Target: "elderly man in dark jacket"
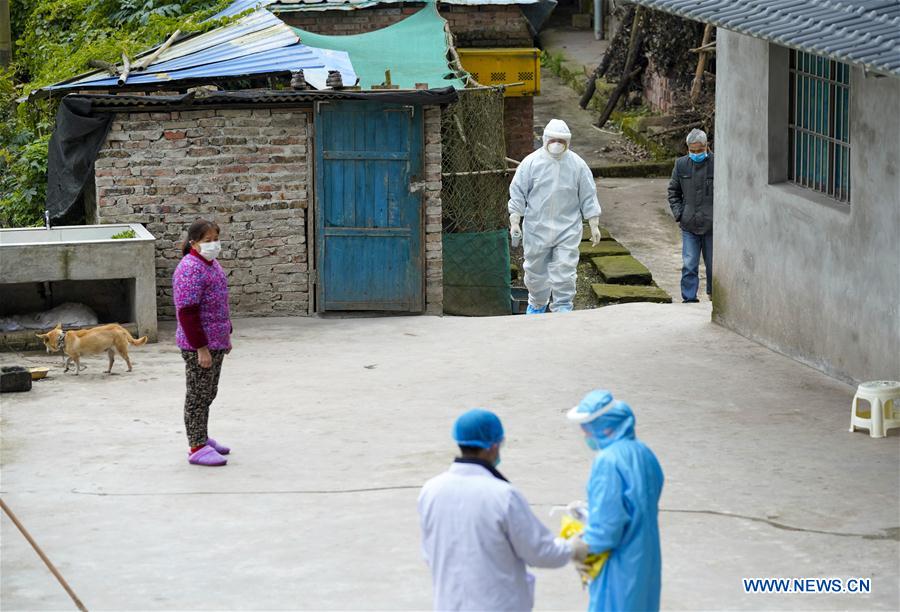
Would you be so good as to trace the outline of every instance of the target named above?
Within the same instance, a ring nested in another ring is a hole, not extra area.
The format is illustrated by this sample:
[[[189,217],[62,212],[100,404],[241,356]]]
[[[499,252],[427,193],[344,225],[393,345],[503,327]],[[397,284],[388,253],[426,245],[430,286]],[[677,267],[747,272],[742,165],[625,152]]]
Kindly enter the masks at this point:
[[[702,130],[693,129],[686,138],[689,154],[677,159],[668,188],[668,201],[675,219],[681,227],[683,243],[682,255],[683,261],[681,286],[682,298],[685,303],[696,303],[699,283],[699,261],[702,253],[706,274],[706,293],[711,296],[712,288],[713,211],[713,192],[714,164],[713,155],[708,151],[707,136]]]

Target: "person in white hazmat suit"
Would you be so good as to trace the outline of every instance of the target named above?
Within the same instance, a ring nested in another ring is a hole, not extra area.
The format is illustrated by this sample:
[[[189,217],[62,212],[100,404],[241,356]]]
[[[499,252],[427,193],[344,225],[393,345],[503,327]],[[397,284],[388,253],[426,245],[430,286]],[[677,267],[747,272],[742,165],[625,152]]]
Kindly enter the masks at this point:
[[[579,245],[582,239],[583,220],[587,220],[591,229],[592,243],[596,246],[601,240],[599,221],[601,210],[592,173],[584,160],[569,149],[571,134],[564,121],[552,118],[543,131],[543,146],[526,157],[518,167],[510,186],[510,199],[508,205],[511,235],[514,247],[521,238],[524,244],[524,281],[529,293],[528,314],[545,313],[549,304],[551,312],[572,311],[576,288],[577,267],[579,260]]]
[[[527,501],[497,469],[504,432],[499,418],[489,411],[477,409],[462,414],[454,424],[453,435],[462,453],[448,471],[433,478],[425,484],[418,499],[423,555],[432,572],[435,610],[498,611],[528,611],[534,606],[534,577],[525,570],[527,566],[551,568],[563,567],[571,560],[583,562],[587,554],[587,546],[579,537],[568,540],[556,538],[532,512]]]

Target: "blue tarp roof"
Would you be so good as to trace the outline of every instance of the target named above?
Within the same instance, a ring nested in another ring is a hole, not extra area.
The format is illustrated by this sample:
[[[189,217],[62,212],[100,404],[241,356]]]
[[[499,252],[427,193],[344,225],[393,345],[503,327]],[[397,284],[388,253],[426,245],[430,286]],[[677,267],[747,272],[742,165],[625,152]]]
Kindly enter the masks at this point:
[[[164,84],[180,81],[229,78],[299,70],[303,69],[307,82],[318,89],[324,89],[328,70],[339,70],[345,84],[354,84],[357,78],[347,53],[311,47],[301,44],[298,35],[278,18],[264,10],[259,10],[227,26],[185,39],[172,45],[144,70],[134,72],[128,77],[127,85]],[[81,79],[48,87],[48,90],[72,89],[117,88],[117,78],[105,72],[97,72]]]

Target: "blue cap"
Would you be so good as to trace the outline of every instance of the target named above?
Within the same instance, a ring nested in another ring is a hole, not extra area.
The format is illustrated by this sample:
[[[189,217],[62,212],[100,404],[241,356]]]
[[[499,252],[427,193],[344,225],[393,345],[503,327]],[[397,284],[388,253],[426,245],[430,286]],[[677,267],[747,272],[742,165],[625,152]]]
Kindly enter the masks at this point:
[[[453,427],[453,437],[458,445],[487,449],[496,444],[500,443],[504,438],[504,431],[500,419],[492,412],[481,409],[473,409],[461,415],[456,421]]]

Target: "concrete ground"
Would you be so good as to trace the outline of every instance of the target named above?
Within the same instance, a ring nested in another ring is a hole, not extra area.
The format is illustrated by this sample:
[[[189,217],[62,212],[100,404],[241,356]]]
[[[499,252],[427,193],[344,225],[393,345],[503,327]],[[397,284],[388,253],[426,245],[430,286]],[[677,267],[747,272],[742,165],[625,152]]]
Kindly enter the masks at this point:
[[[562,53],[568,59],[582,66],[587,73],[594,70],[599,64],[609,44],[609,40],[596,40],[592,31],[563,26],[564,25],[555,24],[550,27],[543,28],[539,36],[542,49],[554,53]]]
[[[650,155],[609,126],[601,130],[593,125],[599,115],[589,110],[582,110],[579,105],[579,95],[565,84],[548,69],[544,68],[541,73],[542,85],[542,93],[534,98],[534,123],[535,147],[540,146],[540,138],[546,125],[550,119],[557,118],[565,121],[573,135],[571,146],[572,150],[584,159],[592,169],[613,164],[629,163],[646,159]]]
[[[602,209],[601,224],[609,230],[613,238],[626,246],[637,259],[650,269],[655,282],[677,302],[681,301],[680,281],[682,264],[681,249],[681,231],[672,216],[667,200],[668,179],[622,179],[602,178],[597,180],[598,196]],[[704,302],[710,301],[705,293],[706,271],[701,260],[700,269],[700,290],[697,298]]]
[[[664,565],[662,602],[665,609],[897,609],[900,557],[899,431],[884,440],[847,432],[851,388],[709,323],[709,306],[632,304],[558,315],[474,319],[423,317],[330,320],[297,318],[236,320],[234,341],[211,417],[211,433],[234,448],[226,468],[188,466],[182,422],[183,363],[173,343],[171,323],[161,327],[161,343],[133,349],[134,371],[106,376],[98,356],[78,378],[60,373],[58,360],[39,354],[0,356],[0,363],[48,364],[55,369],[29,393],[2,396],[2,495],[91,610],[234,609],[426,609],[431,602],[430,577],[421,560],[415,500],[421,483],[446,468],[455,453],[448,433],[454,417],[469,407],[486,406],[501,414],[508,433],[502,469],[551,528],[549,507],[582,497],[591,457],[578,431],[566,423],[562,413],[592,387],[607,386],[636,409],[639,436],[656,451],[667,475],[660,516]],[[2,522],[2,605],[5,610],[72,609],[66,595],[4,515]],[[742,591],[742,577],[872,578],[869,595],[749,595]],[[538,572],[537,608],[559,610],[583,609],[587,601],[571,568]]]

